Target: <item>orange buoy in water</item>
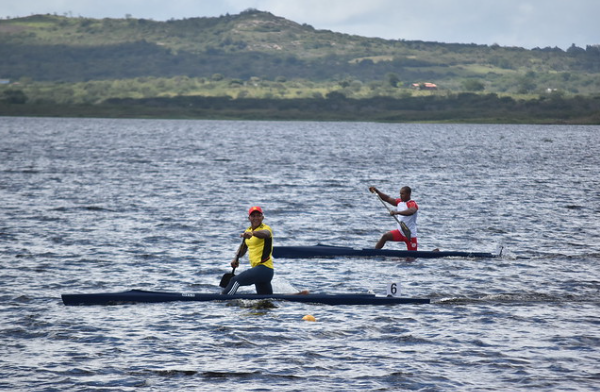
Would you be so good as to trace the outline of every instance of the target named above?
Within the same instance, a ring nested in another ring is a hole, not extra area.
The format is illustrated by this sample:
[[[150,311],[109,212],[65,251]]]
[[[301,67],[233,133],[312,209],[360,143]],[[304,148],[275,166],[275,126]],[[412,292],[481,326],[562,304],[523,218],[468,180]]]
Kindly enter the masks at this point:
[[[305,315],[302,319],[302,320],[307,321],[317,322],[316,321],[316,320],[314,316],[310,315]]]

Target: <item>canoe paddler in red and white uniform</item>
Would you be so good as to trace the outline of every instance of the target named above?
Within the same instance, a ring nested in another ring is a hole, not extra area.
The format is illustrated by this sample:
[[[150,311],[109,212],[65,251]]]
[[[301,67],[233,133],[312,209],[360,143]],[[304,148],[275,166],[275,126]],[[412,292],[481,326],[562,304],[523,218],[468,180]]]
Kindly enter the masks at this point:
[[[406,242],[407,250],[416,251],[418,247],[417,240],[417,228],[418,206],[416,202],[411,199],[411,187],[405,186],[400,189],[400,198],[393,198],[381,192],[375,187],[370,187],[369,190],[376,193],[384,201],[396,207],[396,210],[390,209],[390,215],[394,216],[399,222],[396,229],[383,234],[375,246],[376,249],[382,249],[387,241]]]

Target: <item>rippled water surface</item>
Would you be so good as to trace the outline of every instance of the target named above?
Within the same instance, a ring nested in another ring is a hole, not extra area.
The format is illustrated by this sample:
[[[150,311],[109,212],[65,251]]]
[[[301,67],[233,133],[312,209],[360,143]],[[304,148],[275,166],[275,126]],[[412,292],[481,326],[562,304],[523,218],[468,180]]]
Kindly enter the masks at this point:
[[[362,123],[176,121],[1,118],[0,123],[0,339],[0,389],[31,391],[150,391],[193,390],[294,391],[351,390],[482,391],[535,390],[600,391],[600,127],[566,126],[373,124]],[[500,259],[322,259],[276,260],[275,291],[288,292],[303,289],[325,293],[370,292],[384,294],[388,282],[401,282],[403,296],[432,298],[431,305],[369,306],[335,306],[289,303],[170,303],[111,306],[64,307],[60,293],[122,291],[130,288],[189,292],[218,292],[218,281],[235,253],[250,205],[261,204],[276,235],[276,245],[312,245],[319,243],[370,248],[394,223],[378,200],[366,190],[371,184],[392,195],[408,184],[419,207],[419,249],[493,251],[501,243],[506,251]],[[301,321],[305,314],[315,315],[317,323]]]

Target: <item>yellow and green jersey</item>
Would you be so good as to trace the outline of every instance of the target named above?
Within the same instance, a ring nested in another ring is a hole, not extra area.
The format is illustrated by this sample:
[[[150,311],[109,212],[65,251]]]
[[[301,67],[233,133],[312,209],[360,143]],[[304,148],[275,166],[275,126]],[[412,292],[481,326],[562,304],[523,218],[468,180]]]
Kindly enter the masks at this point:
[[[254,267],[258,265],[263,265],[272,269],[274,269],[272,256],[273,248],[273,233],[271,228],[267,224],[262,224],[253,231],[266,230],[267,230],[272,234],[267,238],[258,238],[254,236],[245,240],[245,243],[248,248],[248,255],[251,267]],[[245,232],[250,232],[254,230],[250,227]]]

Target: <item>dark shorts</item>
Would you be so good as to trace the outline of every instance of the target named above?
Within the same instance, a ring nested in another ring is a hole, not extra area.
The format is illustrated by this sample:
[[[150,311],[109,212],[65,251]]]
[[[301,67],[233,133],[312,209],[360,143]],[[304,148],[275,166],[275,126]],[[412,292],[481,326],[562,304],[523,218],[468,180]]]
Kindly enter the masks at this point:
[[[274,269],[261,265],[257,266],[249,269],[233,277],[230,281],[227,287],[223,289],[222,294],[231,295],[235,294],[240,286],[244,286],[255,285],[257,294],[273,294],[271,282],[274,275]]]

